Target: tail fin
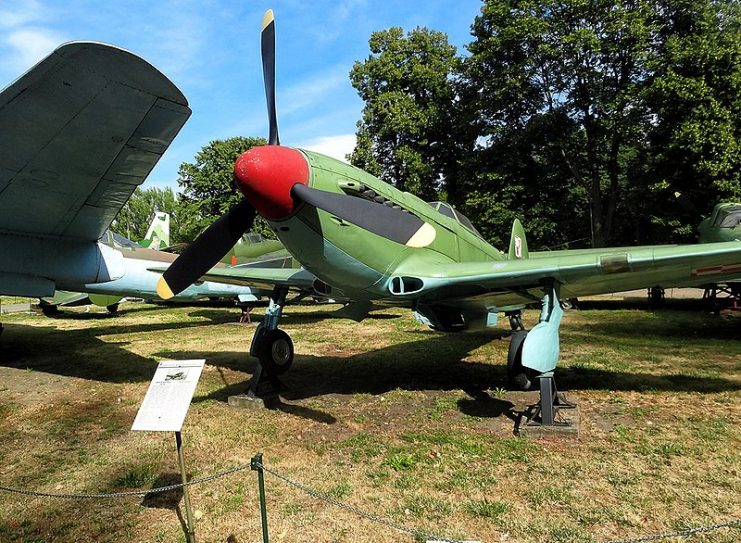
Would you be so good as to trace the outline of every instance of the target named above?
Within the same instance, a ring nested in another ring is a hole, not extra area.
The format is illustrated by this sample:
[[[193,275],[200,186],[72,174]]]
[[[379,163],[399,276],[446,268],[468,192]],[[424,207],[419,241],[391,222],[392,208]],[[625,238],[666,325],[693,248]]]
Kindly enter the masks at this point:
[[[170,245],[170,215],[164,212],[155,211],[155,215],[144,239],[139,243],[142,245],[156,250]]]
[[[513,223],[509,248],[508,259],[528,259],[528,247],[524,229],[519,219],[515,219]]]

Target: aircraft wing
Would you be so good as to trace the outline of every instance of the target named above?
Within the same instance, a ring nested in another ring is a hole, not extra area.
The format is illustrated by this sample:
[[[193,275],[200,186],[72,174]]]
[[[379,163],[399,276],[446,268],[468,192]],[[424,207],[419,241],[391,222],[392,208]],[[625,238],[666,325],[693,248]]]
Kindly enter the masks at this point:
[[[209,281],[221,283],[252,287],[269,290],[276,286],[282,286],[304,290],[312,290],[316,279],[314,275],[304,269],[284,268],[262,268],[247,266],[237,267],[216,267],[211,269],[199,279],[203,281]],[[156,267],[148,270],[163,273],[167,268],[165,267]]]
[[[137,186],[141,184],[170,144],[191,113],[186,99],[176,86],[155,68],[136,55],[110,45],[88,42],[72,42],[61,46],[0,93],[0,230],[88,241],[99,239]]]
[[[465,263],[441,265],[433,276],[421,277],[425,285],[419,300],[426,302],[442,302],[484,296],[496,302],[536,301],[542,281],[554,278],[561,286],[561,296],[565,298],[623,291],[652,286],[671,287],[705,283],[738,277],[741,272],[741,242],[724,242],[722,243],[632,248],[613,248],[574,253],[562,252],[558,256],[510,260],[482,263]]]

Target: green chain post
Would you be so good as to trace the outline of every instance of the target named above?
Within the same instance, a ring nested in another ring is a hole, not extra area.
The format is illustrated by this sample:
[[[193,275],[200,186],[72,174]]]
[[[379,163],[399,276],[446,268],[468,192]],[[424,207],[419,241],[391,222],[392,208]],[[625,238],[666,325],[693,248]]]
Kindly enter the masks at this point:
[[[262,525],[263,543],[269,543],[268,528],[266,505],[264,482],[264,473],[262,463],[262,453],[257,453],[251,460],[251,470],[258,472],[258,481],[261,516]]]

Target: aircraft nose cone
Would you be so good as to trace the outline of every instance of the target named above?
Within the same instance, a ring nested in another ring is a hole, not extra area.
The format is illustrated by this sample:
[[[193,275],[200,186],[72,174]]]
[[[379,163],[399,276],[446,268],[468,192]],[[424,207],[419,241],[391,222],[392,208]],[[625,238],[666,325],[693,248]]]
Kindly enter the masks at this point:
[[[240,155],[234,164],[234,175],[238,186],[245,197],[260,214],[269,219],[277,220],[288,216],[296,209],[291,194],[291,188],[297,183],[308,184],[309,176],[308,164],[302,153],[290,147],[270,145],[252,148]]]

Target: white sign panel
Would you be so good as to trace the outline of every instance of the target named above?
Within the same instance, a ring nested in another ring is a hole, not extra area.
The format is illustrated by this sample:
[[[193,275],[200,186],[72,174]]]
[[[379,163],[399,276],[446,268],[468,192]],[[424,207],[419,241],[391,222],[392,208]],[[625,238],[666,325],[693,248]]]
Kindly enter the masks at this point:
[[[159,364],[132,426],[131,431],[166,431],[179,432],[182,426],[204,365],[205,360],[185,360],[183,361],[164,361]]]

